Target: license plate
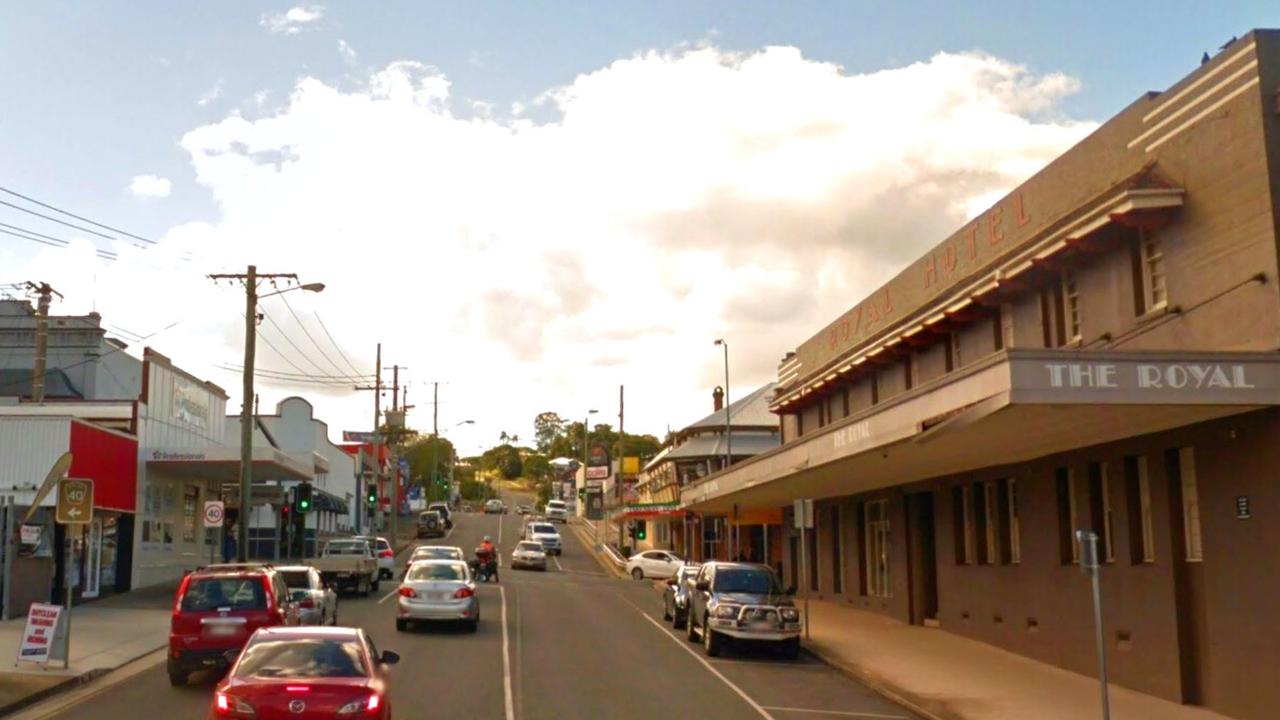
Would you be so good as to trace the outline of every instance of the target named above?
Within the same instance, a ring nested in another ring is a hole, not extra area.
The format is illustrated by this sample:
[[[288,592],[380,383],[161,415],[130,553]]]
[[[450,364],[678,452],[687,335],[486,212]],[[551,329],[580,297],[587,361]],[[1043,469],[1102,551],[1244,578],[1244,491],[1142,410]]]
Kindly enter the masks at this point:
[[[208,633],[213,636],[228,636],[237,634],[238,628],[234,625],[212,625],[208,627]]]

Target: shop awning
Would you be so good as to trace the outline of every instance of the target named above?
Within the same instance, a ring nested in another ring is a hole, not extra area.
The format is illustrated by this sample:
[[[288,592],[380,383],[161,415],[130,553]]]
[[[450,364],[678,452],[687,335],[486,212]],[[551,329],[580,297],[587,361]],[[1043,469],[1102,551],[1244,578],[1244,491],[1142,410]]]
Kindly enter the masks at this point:
[[[682,504],[692,510],[726,512],[736,503],[740,508],[783,507],[796,498],[837,497],[985,467],[1021,462],[1064,451],[1151,433],[1280,404],[1280,355],[1273,353],[1226,353],[1010,350],[916,388],[775,451],[748,460],[682,489]]]
[[[345,499],[333,494],[319,488],[313,488],[313,495],[315,506],[317,510],[332,512],[340,514],[345,514],[349,512],[349,506]]]
[[[175,470],[192,477],[227,482],[238,481],[241,458],[239,447],[203,447],[199,448],[149,448],[142,451],[143,460],[148,467],[161,467]],[[270,447],[252,447],[252,458],[254,482],[296,480],[312,480],[315,475],[313,460],[310,454],[303,456],[292,455]]]

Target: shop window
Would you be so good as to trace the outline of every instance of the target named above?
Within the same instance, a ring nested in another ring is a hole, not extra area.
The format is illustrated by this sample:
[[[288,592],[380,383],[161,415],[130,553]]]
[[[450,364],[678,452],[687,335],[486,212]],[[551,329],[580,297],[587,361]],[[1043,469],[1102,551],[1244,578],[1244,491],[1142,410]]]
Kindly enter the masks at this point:
[[[857,551],[858,557],[862,559],[862,572],[857,573],[859,595],[868,596],[868,582],[870,574],[867,569],[867,561],[869,557],[869,551],[867,542],[866,515],[865,503],[857,502],[854,506],[856,530]]]
[[[953,503],[956,561],[956,565],[967,565],[974,564],[975,560],[974,529],[974,519],[971,489],[966,485],[953,487]]]
[[[1195,463],[1194,451],[1193,447],[1182,447],[1177,450],[1178,471],[1181,489],[1185,548],[1185,554],[1187,562],[1199,562],[1203,560],[1203,553],[1200,514],[1200,505],[1198,495],[1198,482]]]
[[[817,427],[821,428],[825,426],[827,422],[826,411],[826,407],[827,403],[823,400],[818,403],[817,408]]]
[[[194,486],[186,486],[184,489],[182,538],[185,543],[196,543],[196,517],[199,494],[198,488]]]
[[[915,354],[906,356],[903,361],[904,375],[904,389],[909,390],[913,388],[914,384],[914,374]]]
[[[1005,336],[1006,331],[1005,310],[1005,305],[993,307],[992,314],[992,320],[993,342],[994,351],[998,352],[1004,349],[1006,345]]]
[[[1000,525],[1001,551],[1001,563],[1008,565],[1020,564],[1021,557],[1020,538],[1020,522],[1016,481],[1014,478],[1006,478],[1000,481],[998,488],[998,498]]]
[[[819,534],[816,527],[812,530],[802,529],[801,532],[807,533],[806,538],[807,546],[806,548],[807,562],[806,570],[809,576],[808,578],[810,590],[814,592],[820,592],[819,574],[819,554],[817,545]]]
[[[843,594],[843,554],[842,549],[843,541],[842,512],[839,506],[830,507],[830,517],[832,545],[831,552],[832,592],[836,594]]]
[[[1108,464],[1104,462],[1090,462],[1088,466],[1091,524],[1091,528],[1099,537],[1100,560],[1105,563],[1114,563],[1113,509],[1108,476]]]
[[[1131,559],[1133,564],[1153,563],[1155,559],[1154,531],[1147,460],[1146,456],[1127,456],[1124,461]]]
[[[889,557],[890,527],[887,500],[878,500],[865,503],[866,521],[865,519],[866,575],[867,596],[891,598]]]
[[[1140,269],[1143,298],[1143,312],[1151,312],[1164,307],[1167,303],[1167,281],[1163,242],[1159,236],[1144,232],[1140,237]]]
[[[1080,297],[1075,270],[1069,268],[1062,271],[1062,284],[1061,293],[1063,300],[1063,323],[1065,331],[1064,344],[1080,342],[1082,338],[1080,311]]]
[[[850,398],[851,392],[850,388],[846,386],[842,391],[843,417],[848,417],[851,413],[851,402]]]
[[[954,331],[947,334],[948,360],[948,370],[960,368],[963,364],[963,360],[961,352],[960,334]]]
[[[1060,467],[1055,470],[1055,487],[1057,500],[1058,534],[1061,564],[1079,564],[1079,548],[1074,536],[1075,531],[1078,526],[1078,519],[1074,477],[1072,468]]]
[[[980,562],[986,564],[994,564],[998,556],[997,536],[999,527],[997,507],[997,499],[995,483],[991,481],[974,484],[974,492],[978,499],[981,512],[978,520],[977,537],[981,539],[980,550]]]
[[[796,422],[796,429],[797,437],[800,437],[804,435],[804,423],[803,412],[799,412],[794,415]]]

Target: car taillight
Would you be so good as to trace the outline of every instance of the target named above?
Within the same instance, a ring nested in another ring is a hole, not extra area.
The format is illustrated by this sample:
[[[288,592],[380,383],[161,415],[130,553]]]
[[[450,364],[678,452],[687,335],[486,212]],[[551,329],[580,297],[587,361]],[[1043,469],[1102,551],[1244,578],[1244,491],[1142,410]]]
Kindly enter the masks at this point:
[[[348,702],[339,709],[337,714],[340,716],[351,716],[362,712],[371,715],[377,712],[381,706],[381,697],[375,693],[365,698],[361,698]]]
[[[411,587],[407,586],[401,586],[398,590],[398,594],[403,597],[414,598],[419,597],[415,590]]]
[[[456,591],[453,596],[456,599],[461,599],[471,597],[474,595],[474,590],[468,587],[463,587]]]
[[[215,701],[214,706],[216,714],[230,716],[251,717],[255,715],[254,708],[244,699],[230,696],[222,692],[218,692],[215,696]]]
[[[383,558],[392,557],[395,555],[391,549],[386,549],[379,552],[379,557]]]
[[[188,575],[183,578],[177,593],[172,613],[175,618],[180,615],[182,602],[189,587],[191,577]]]

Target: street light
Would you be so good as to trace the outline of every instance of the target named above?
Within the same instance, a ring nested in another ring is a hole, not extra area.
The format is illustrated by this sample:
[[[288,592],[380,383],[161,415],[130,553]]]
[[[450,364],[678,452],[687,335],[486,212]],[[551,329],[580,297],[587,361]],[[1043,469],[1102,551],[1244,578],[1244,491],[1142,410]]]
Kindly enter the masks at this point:
[[[451,455],[449,469],[449,480],[450,486],[452,489],[454,477],[454,472],[457,461],[456,446],[451,444]],[[468,419],[457,423],[454,426],[455,429],[464,425],[475,425],[475,420]],[[435,452],[436,443],[433,443],[433,457]]]
[[[241,425],[240,508],[237,520],[237,561],[244,562],[248,561],[249,515],[251,504],[252,470],[253,404],[254,394],[254,366],[256,350],[256,329],[258,300],[296,290],[322,292],[325,286],[321,283],[312,283],[297,285],[259,296],[257,290],[258,275],[255,266],[249,266],[247,275],[243,277],[246,289],[246,306],[245,355],[243,371],[243,393]]]
[[[725,422],[725,437],[726,447],[724,465],[725,471],[730,467],[732,460],[731,422],[729,384],[728,344],[722,337],[714,341],[714,345],[723,347],[724,363],[724,400]],[[740,548],[738,533],[736,504],[734,505],[733,532],[729,535],[730,547],[729,560],[734,559],[734,552]]]

